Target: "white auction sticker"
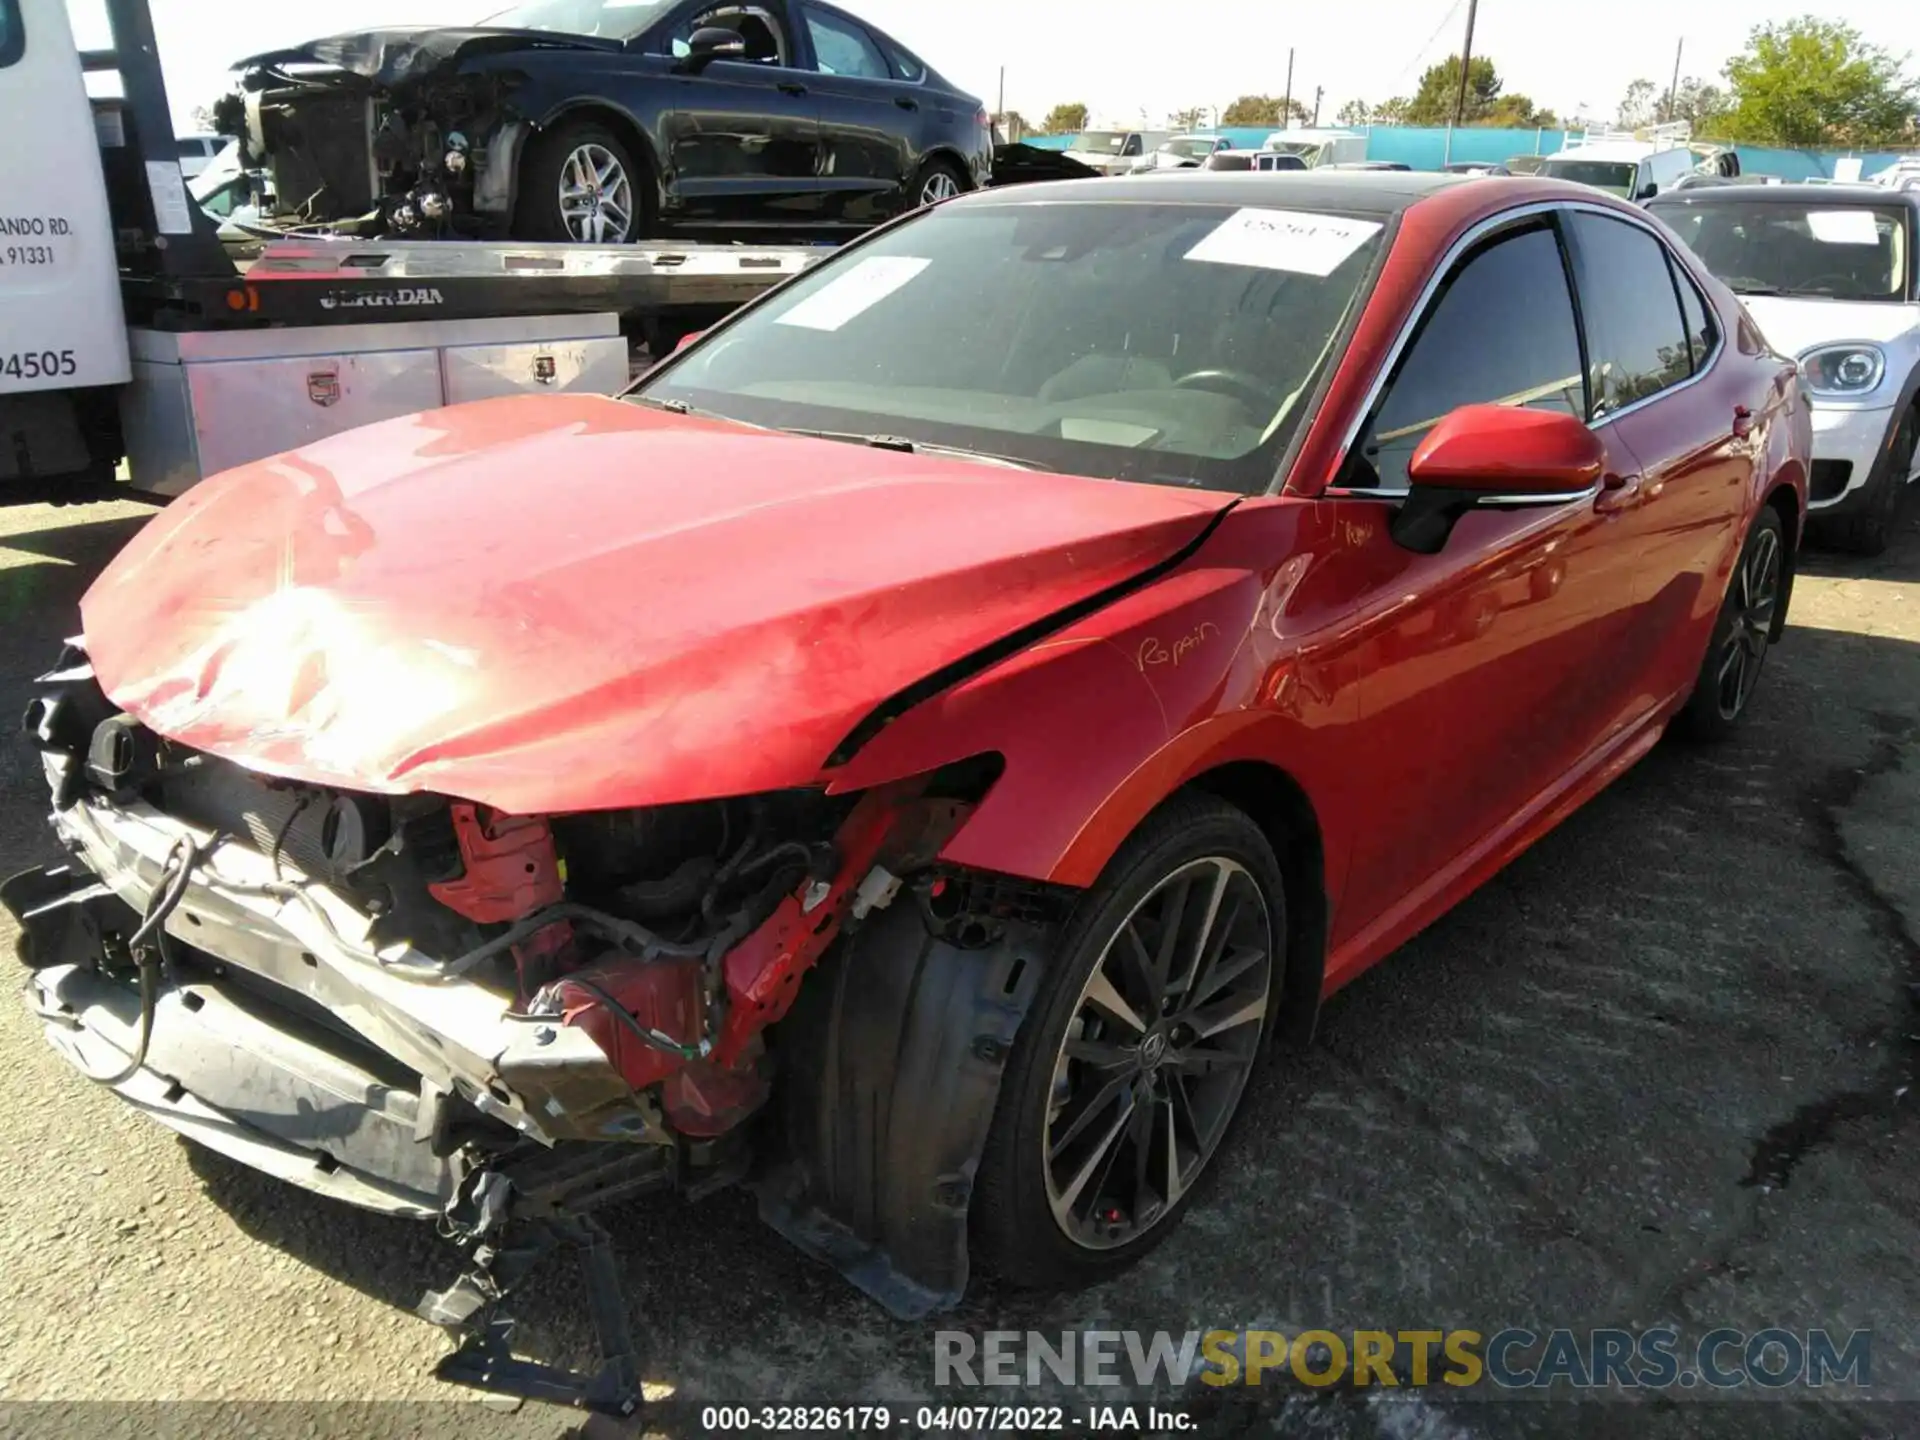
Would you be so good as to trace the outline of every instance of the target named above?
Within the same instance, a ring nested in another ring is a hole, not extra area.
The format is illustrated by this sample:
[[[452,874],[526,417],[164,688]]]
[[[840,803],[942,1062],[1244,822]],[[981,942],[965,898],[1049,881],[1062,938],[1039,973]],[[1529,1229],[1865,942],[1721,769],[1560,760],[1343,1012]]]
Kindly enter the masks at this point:
[[[1878,245],[1879,234],[1875,213],[1867,208],[1823,211],[1810,211],[1807,215],[1808,226],[1816,240],[1828,244],[1857,245]]]
[[[1243,207],[1187,252],[1187,260],[1284,271],[1326,277],[1383,228],[1379,222],[1308,212]]]
[[[193,225],[182,173],[176,161],[148,161],[145,166],[158,232],[168,235],[186,235],[193,233]]]
[[[931,264],[930,259],[904,256],[874,256],[857,261],[783,315],[775,323],[823,331],[835,331],[911,281]]]

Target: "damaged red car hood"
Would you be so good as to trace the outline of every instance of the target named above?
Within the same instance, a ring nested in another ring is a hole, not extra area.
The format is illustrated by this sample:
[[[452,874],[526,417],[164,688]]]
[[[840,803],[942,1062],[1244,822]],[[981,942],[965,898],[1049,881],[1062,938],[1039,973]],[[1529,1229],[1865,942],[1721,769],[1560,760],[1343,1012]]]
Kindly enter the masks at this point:
[[[162,735],[271,774],[369,791],[441,793],[525,814],[655,804],[814,783],[835,746],[881,701],[946,665],[1173,556],[1233,497],[1033,472],[783,435],[594,397],[518,397],[437,411],[361,429],[205,481],[156,517],[98,579],[83,601],[84,640],[107,695]]]

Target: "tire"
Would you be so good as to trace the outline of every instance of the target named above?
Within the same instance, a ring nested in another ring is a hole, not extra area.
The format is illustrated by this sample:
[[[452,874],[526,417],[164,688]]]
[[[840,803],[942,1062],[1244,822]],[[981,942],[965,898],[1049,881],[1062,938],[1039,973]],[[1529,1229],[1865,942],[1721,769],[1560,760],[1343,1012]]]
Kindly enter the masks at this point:
[[[1872,483],[1877,489],[1865,499],[1861,512],[1821,528],[1821,538],[1833,547],[1866,557],[1882,555],[1895,532],[1915,454],[1916,443],[1920,441],[1920,406],[1907,411],[1893,440],[1886,465]]]
[[[959,166],[949,160],[936,158],[924,163],[915,177],[912,203],[914,208],[921,208],[966,192],[969,185]]]
[[[1269,842],[1247,814],[1217,799],[1195,796],[1169,801],[1129,841],[1074,912],[1014,1046],[979,1169],[972,1210],[973,1252],[985,1267],[1013,1285],[1059,1290],[1095,1283],[1135,1263],[1165,1237],[1211,1175],[1260,1063],[1283,988],[1287,927],[1283,876]],[[1188,884],[1172,959],[1160,964],[1160,942],[1179,882]],[[1200,920],[1212,913],[1222,952],[1201,971]],[[1152,1014],[1150,967],[1169,976],[1165,1018]],[[1166,1136],[1177,1109],[1185,1119],[1169,1184]],[[1201,1038],[1180,1018],[1190,998],[1204,1023],[1229,1021]],[[1136,1010],[1146,1032],[1117,1019],[1118,1010]],[[1140,1163],[1137,1137],[1145,1117],[1147,1161]]]
[[[1679,716],[1681,731],[1698,740],[1719,740],[1734,732],[1747,714],[1772,638],[1772,628],[1785,601],[1788,561],[1781,517],[1770,506],[1762,509],[1747,539],[1731,579],[1691,696]]]
[[[650,230],[653,176],[635,160],[625,142],[604,126],[589,120],[560,124],[535,138],[529,145],[521,170],[513,231],[515,238],[528,241],[616,244],[646,239]],[[563,201],[562,189],[581,193],[572,203]]]

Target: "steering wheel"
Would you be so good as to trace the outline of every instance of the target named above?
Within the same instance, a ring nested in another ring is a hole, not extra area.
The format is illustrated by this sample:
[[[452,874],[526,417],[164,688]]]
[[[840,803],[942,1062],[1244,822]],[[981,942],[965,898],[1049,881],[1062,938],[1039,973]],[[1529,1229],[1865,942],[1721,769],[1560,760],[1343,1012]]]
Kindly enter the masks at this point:
[[[1224,393],[1251,404],[1252,408],[1272,411],[1279,407],[1282,397],[1258,377],[1236,369],[1215,367],[1196,370],[1174,380],[1175,387],[1205,389]]]

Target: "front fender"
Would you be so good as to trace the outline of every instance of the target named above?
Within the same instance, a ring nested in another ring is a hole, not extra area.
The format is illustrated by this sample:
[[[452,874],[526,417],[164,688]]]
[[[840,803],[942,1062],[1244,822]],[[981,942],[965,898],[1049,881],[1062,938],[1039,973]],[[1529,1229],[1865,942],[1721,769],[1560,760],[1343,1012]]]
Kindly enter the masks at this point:
[[[1182,785],[1225,764],[1251,760],[1286,769],[1321,819],[1330,900],[1349,849],[1338,745],[1323,742],[1351,719],[1356,698],[1340,645],[1320,646],[1290,632],[1286,606],[1313,556],[1295,552],[1295,507],[1264,503],[1235,512],[1184,568],[907,713],[879,734],[831,779],[835,790],[860,789],[984,753],[998,753],[1006,768],[942,853],[951,863],[1077,887],[1090,886],[1140,820]],[[1249,560],[1293,555],[1265,570]]]

